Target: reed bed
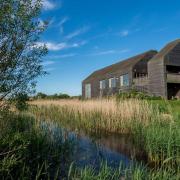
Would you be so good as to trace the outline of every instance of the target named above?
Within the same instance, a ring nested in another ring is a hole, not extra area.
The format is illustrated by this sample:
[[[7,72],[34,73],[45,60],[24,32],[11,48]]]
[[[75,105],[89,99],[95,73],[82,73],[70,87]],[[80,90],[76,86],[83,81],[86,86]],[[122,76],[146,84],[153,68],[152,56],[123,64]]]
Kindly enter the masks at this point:
[[[158,120],[167,121],[173,121],[171,114],[161,113],[158,109],[158,105],[157,107],[153,106],[146,101],[134,99],[118,101],[114,99],[102,99],[100,100],[90,100],[86,101],[76,100],[61,100],[57,101],[45,100],[34,101],[29,104],[33,105],[37,105],[31,108],[31,112],[38,117],[52,120],[56,121],[60,121],[61,123],[66,124],[65,122],[71,123],[69,124],[74,126],[73,127],[85,129],[89,131],[100,131],[102,130],[108,132],[128,133],[132,133],[132,129],[135,124],[143,124],[143,126],[148,126],[153,120],[160,121]]]
[[[15,112],[6,114],[0,114],[0,175],[1,179],[87,179],[133,179],[137,180],[142,179],[156,180],[161,179],[179,179],[180,169],[179,165],[180,149],[180,120],[179,103],[175,102],[178,106],[172,106],[168,103],[162,102],[158,103],[134,99],[116,101],[116,99],[103,99],[101,100],[94,100],[82,101],[78,100],[42,101],[34,101],[30,102],[30,107],[28,111],[17,115]],[[64,138],[62,132],[57,133],[56,128],[61,129],[59,126],[87,132],[100,132],[104,131],[110,133],[114,132],[119,133],[128,133],[132,135],[135,144],[148,154],[149,163],[156,163],[151,169],[145,164],[123,168],[120,165],[119,169],[112,169],[103,163],[102,166],[98,172],[91,167],[86,167],[79,170],[71,165],[74,145],[72,141]]]
[[[86,100],[87,101],[75,100],[44,100],[32,101],[29,111],[38,119],[42,120],[43,119],[52,122],[59,123],[63,127],[69,128],[73,130],[85,131],[87,133],[100,133],[104,132],[109,133],[117,133],[121,134],[123,133],[130,134],[133,138],[136,145],[141,147],[142,151],[145,151],[148,156],[149,162],[158,166],[164,162],[167,165],[177,169],[177,163],[179,163],[180,147],[179,119],[174,117],[173,110],[168,102],[163,102],[159,105],[158,103],[151,103],[150,101],[134,99],[118,100],[112,98],[110,99]]]

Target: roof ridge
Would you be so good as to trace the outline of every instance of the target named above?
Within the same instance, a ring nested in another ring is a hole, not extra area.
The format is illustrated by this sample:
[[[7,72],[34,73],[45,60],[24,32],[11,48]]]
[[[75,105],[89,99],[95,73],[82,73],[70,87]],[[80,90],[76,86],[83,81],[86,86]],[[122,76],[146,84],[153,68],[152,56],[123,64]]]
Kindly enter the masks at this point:
[[[128,61],[133,59],[131,58],[135,58],[139,56],[143,56],[143,57],[147,55],[147,53],[154,52],[159,52],[156,50],[151,49],[151,50],[146,51],[142,53],[134,55],[134,56],[129,57],[126,59],[124,59],[115,63],[112,64],[104,67],[98,70],[97,70],[93,72],[97,72],[112,66],[115,65]]]
[[[163,47],[151,60],[155,60],[155,59],[163,57],[170,51],[178,44],[180,43],[180,39],[176,39],[176,40],[170,42]]]
[[[95,71],[88,76],[84,81],[95,76],[96,75],[101,76],[99,75],[105,74],[109,71],[110,72],[115,71],[119,68],[127,68],[129,65],[129,67],[133,67],[136,63],[145,57],[146,55],[154,52],[154,53],[158,51],[155,50],[149,50],[144,52],[140,54],[138,54],[136,55],[120,61],[116,63],[110,65]],[[125,67],[120,67],[120,66],[124,66]]]

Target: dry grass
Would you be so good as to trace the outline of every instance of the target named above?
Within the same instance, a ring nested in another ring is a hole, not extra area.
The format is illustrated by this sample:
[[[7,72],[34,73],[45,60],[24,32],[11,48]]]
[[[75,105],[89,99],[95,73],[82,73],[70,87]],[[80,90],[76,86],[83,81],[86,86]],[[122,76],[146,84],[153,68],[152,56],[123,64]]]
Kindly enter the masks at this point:
[[[159,163],[164,161],[169,158],[173,158],[172,162],[168,162],[169,167],[176,167],[177,157],[179,157],[179,153],[178,149],[179,145],[179,121],[173,116],[173,112],[171,110],[167,110],[168,106],[165,102],[161,102],[161,105],[154,102],[144,100],[132,99],[118,100],[111,98],[113,99],[105,99],[91,100],[83,101],[74,99],[72,100],[43,100],[33,101],[29,104],[36,106],[30,106],[29,112],[33,114],[37,119],[48,121],[74,131],[81,131],[92,134],[105,132],[110,133],[129,134],[133,137],[134,141],[137,146],[142,146],[142,149],[147,153],[149,161],[155,164],[159,165]]]
[[[135,122],[142,123],[146,126],[153,120],[155,115],[158,119],[162,119],[166,118],[171,119],[170,116],[163,116],[158,110],[158,108],[155,108],[146,101],[139,100],[135,99],[123,100],[118,102],[113,98],[111,99],[107,99],[91,100],[83,101],[75,99],[71,100],[41,100],[33,101],[29,104],[38,106],[39,110],[36,109],[33,113],[39,116],[41,113],[41,117],[48,119],[60,121],[68,121],[70,123],[82,128],[84,127],[97,130],[101,129],[112,132],[125,132],[130,131],[130,127],[132,127]],[[40,112],[40,114],[37,113]]]

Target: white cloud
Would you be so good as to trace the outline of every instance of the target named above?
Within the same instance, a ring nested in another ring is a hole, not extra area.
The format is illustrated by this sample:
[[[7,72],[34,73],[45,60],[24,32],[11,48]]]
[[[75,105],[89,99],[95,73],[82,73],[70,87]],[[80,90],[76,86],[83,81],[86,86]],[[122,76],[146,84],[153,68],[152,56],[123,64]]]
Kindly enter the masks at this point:
[[[86,33],[90,28],[89,26],[85,26],[81,28],[76,30],[77,31],[75,31],[71,33],[66,36],[67,39],[71,39],[82,34]]]
[[[45,43],[48,49],[54,51],[62,50],[66,48],[67,48],[68,44],[67,46],[67,43],[63,42],[64,43],[56,43],[58,44],[54,43],[48,42],[46,43]]]
[[[120,32],[120,36],[123,37],[124,37],[128,36],[130,32],[128,31],[130,30],[124,30]]]
[[[80,41],[82,42],[73,43],[69,43],[65,42],[60,43],[44,42],[37,42],[36,44],[37,48],[39,46],[43,46],[45,44],[48,49],[49,50],[54,51],[58,51],[71,48],[77,48],[82,46],[86,44],[88,42],[84,41]]]
[[[48,0],[44,0],[42,1],[43,9],[46,10],[51,10],[55,8],[57,6],[55,4]]]
[[[63,33],[64,33],[64,24],[70,19],[68,17],[64,17],[59,23],[58,25],[60,28],[60,32]]]
[[[120,50],[108,50],[95,53],[89,55],[96,56],[102,55],[115,54],[120,54],[125,53],[131,51],[128,49],[124,49]]]
[[[108,51],[104,51],[93,54],[95,55],[102,55],[113,54],[117,51],[113,50],[106,50]]]
[[[68,46],[67,45],[65,42],[61,43],[57,43],[45,42],[37,42],[36,45],[37,47],[41,46],[46,45],[46,46],[48,49],[49,50],[56,51],[64,49]]]
[[[56,69],[51,67],[49,68],[45,68],[46,73],[47,72],[50,72],[55,70]]]
[[[50,56],[51,59],[59,59],[73,57],[77,55],[73,53],[68,53],[70,54],[66,54],[56,55]]]
[[[43,67],[44,66],[47,66],[51,65],[55,63],[54,61],[46,61],[42,62]]]
[[[41,27],[45,25],[43,20],[41,19],[39,19],[39,26]]]
[[[71,47],[80,47],[88,43],[86,42],[88,41],[83,40],[85,41],[81,41],[76,43],[71,44]]]

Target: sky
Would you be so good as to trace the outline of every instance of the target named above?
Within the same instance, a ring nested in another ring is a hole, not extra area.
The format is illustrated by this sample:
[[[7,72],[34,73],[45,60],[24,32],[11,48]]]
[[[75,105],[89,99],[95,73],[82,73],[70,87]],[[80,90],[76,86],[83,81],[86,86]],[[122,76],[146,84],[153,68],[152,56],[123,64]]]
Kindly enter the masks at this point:
[[[159,50],[170,41],[180,38],[180,0],[43,0],[43,7],[40,19],[41,21],[48,20],[50,25],[42,35],[39,43],[45,43],[48,48],[49,52],[43,59],[43,64],[44,68],[49,74],[38,79],[37,92],[42,92],[47,94],[62,93],[66,93],[72,95],[81,95],[81,82],[91,73],[96,70],[120,61],[151,49]]]

